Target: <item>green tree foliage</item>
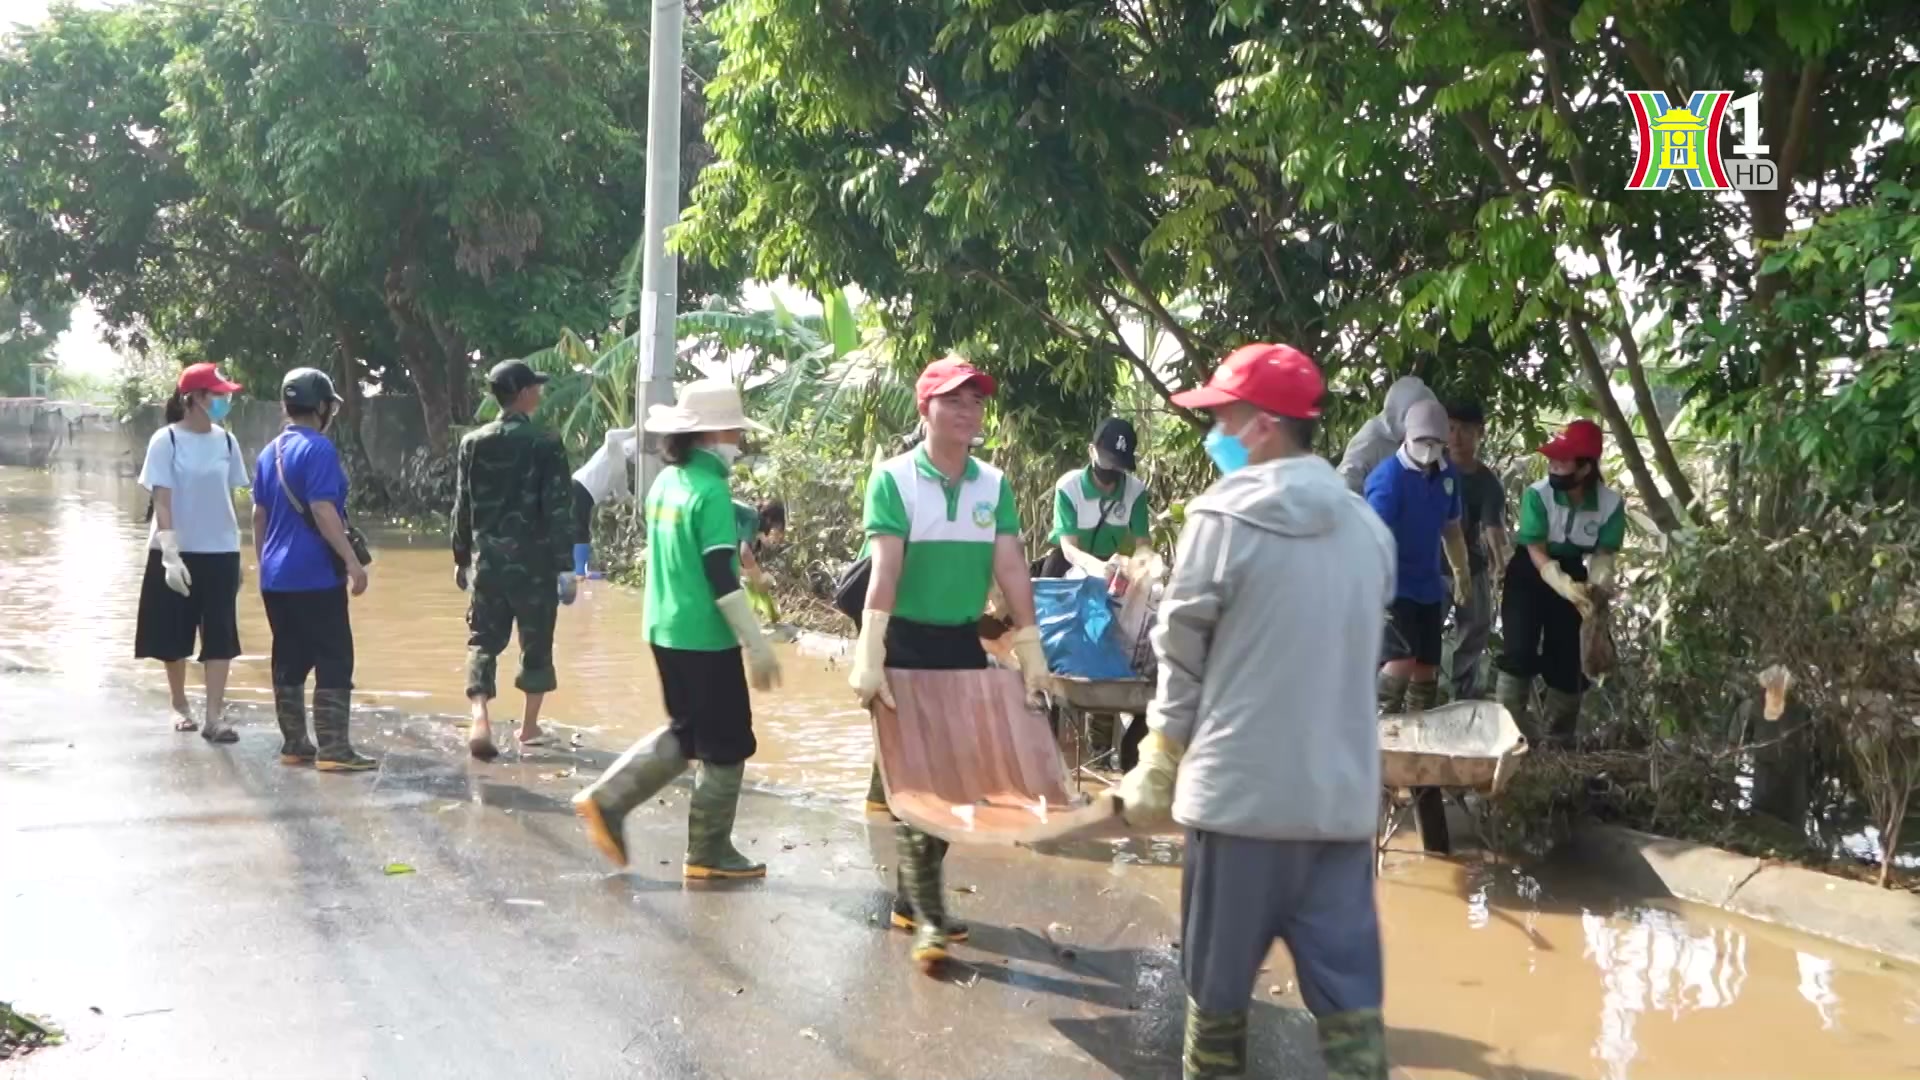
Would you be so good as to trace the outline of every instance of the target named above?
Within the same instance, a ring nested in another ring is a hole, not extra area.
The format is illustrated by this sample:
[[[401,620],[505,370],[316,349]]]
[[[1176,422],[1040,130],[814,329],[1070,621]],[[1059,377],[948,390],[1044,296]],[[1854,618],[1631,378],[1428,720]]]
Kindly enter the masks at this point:
[[[0,271],[11,281],[93,296],[108,327],[138,348],[152,336],[231,365],[260,385],[298,361],[331,368],[354,393],[361,382],[418,395],[432,446],[440,450],[478,402],[476,368],[553,343],[564,327],[600,325],[614,276],[639,230],[644,164],[647,6],[627,0],[587,0],[557,5],[529,0],[246,0],[217,8],[138,3],[106,12],[59,9],[0,56],[0,154],[10,165],[0,191]],[[696,297],[708,286],[691,273],[682,286]]]
[[[31,368],[35,364],[51,362],[50,350],[69,324],[73,305],[71,301],[55,301],[49,304],[24,302],[10,295],[0,294],[0,397],[26,396],[34,386]]]

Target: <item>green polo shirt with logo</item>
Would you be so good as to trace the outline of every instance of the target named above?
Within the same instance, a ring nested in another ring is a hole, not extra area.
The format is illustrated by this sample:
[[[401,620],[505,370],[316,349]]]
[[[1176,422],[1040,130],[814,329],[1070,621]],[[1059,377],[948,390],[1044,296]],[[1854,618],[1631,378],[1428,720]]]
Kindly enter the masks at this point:
[[[695,651],[726,651],[739,645],[719,608],[702,564],[706,554],[717,549],[732,552],[737,573],[739,541],[725,463],[710,451],[695,448],[686,464],[666,467],[654,482],[646,501],[648,567],[646,577],[645,618],[648,641],[661,647]]]
[[[1556,559],[1583,557],[1595,550],[1618,552],[1624,545],[1626,530],[1625,502],[1616,497],[1609,499],[1614,505],[1598,528],[1595,541],[1591,544],[1576,543],[1569,537],[1550,536],[1552,517],[1546,503],[1547,496],[1569,517],[1600,514],[1603,497],[1599,488],[1589,486],[1577,506],[1570,502],[1568,495],[1543,482],[1530,486],[1523,492],[1515,542],[1524,545],[1544,544],[1550,557]]]
[[[984,612],[993,577],[994,550],[998,536],[1019,534],[1020,522],[1012,486],[998,469],[969,457],[961,478],[951,482],[933,465],[924,447],[881,464],[868,479],[863,525],[868,536],[895,536],[906,540],[904,562],[892,614],[899,618],[935,626],[959,626],[976,622]]]
[[[1091,466],[1063,477],[1056,487],[1053,530],[1049,539],[1057,543],[1067,536],[1074,537],[1079,547],[1096,558],[1107,559],[1117,554],[1131,554],[1136,538],[1150,535],[1150,518],[1143,484],[1131,475],[1123,476],[1118,489],[1111,493],[1101,491],[1094,481]],[[1130,499],[1131,507],[1122,514],[1121,506]]]

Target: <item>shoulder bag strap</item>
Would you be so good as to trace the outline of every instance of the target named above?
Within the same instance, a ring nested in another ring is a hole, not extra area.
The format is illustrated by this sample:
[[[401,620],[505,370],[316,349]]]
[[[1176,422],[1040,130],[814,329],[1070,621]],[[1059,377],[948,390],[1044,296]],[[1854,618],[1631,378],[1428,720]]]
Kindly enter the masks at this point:
[[[284,467],[283,444],[285,434],[284,432],[273,441],[276,466],[276,473],[279,485],[288,503],[316,533],[320,531],[310,510],[293,492],[285,476]]]

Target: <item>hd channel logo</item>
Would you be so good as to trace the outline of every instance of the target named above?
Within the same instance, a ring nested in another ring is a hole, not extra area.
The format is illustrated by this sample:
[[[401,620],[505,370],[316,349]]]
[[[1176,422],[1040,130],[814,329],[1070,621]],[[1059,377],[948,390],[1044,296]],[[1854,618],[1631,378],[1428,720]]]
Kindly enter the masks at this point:
[[[1637,139],[1637,161],[1625,187],[1629,190],[1664,190],[1677,178],[1696,190],[1777,190],[1778,175],[1775,163],[1766,157],[1770,148],[1763,142],[1759,114],[1760,96],[1753,92],[1735,100],[1733,91],[1695,91],[1684,108],[1672,107],[1666,94],[1660,91],[1632,91],[1628,93]],[[1738,139],[1731,148],[1723,146],[1722,129],[1730,119]]]

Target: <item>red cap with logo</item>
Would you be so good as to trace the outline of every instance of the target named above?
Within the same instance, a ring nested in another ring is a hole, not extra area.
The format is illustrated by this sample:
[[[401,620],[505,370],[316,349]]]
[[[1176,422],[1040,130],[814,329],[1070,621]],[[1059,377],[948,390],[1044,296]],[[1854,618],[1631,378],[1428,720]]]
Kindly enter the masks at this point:
[[[1603,433],[1597,424],[1590,420],[1580,419],[1571,422],[1555,437],[1539,448],[1539,452],[1550,460],[1573,460],[1583,458],[1599,459],[1603,450]]]
[[[226,379],[221,375],[216,365],[212,363],[197,363],[187,367],[181,372],[177,384],[177,390],[182,393],[187,393],[204,390],[222,394],[229,394],[242,390],[241,386]]]
[[[949,356],[933,362],[926,367],[917,380],[916,389],[917,403],[923,412],[928,402],[933,398],[947,394],[973,383],[982,393],[991,396],[997,392],[996,380],[957,356]]]
[[[1234,401],[1244,402],[1270,414],[1299,419],[1317,419],[1321,414],[1320,402],[1325,390],[1324,378],[1313,360],[1292,346],[1256,343],[1239,347],[1226,358],[1204,386],[1173,395],[1171,401],[1180,407],[1209,410]]]

